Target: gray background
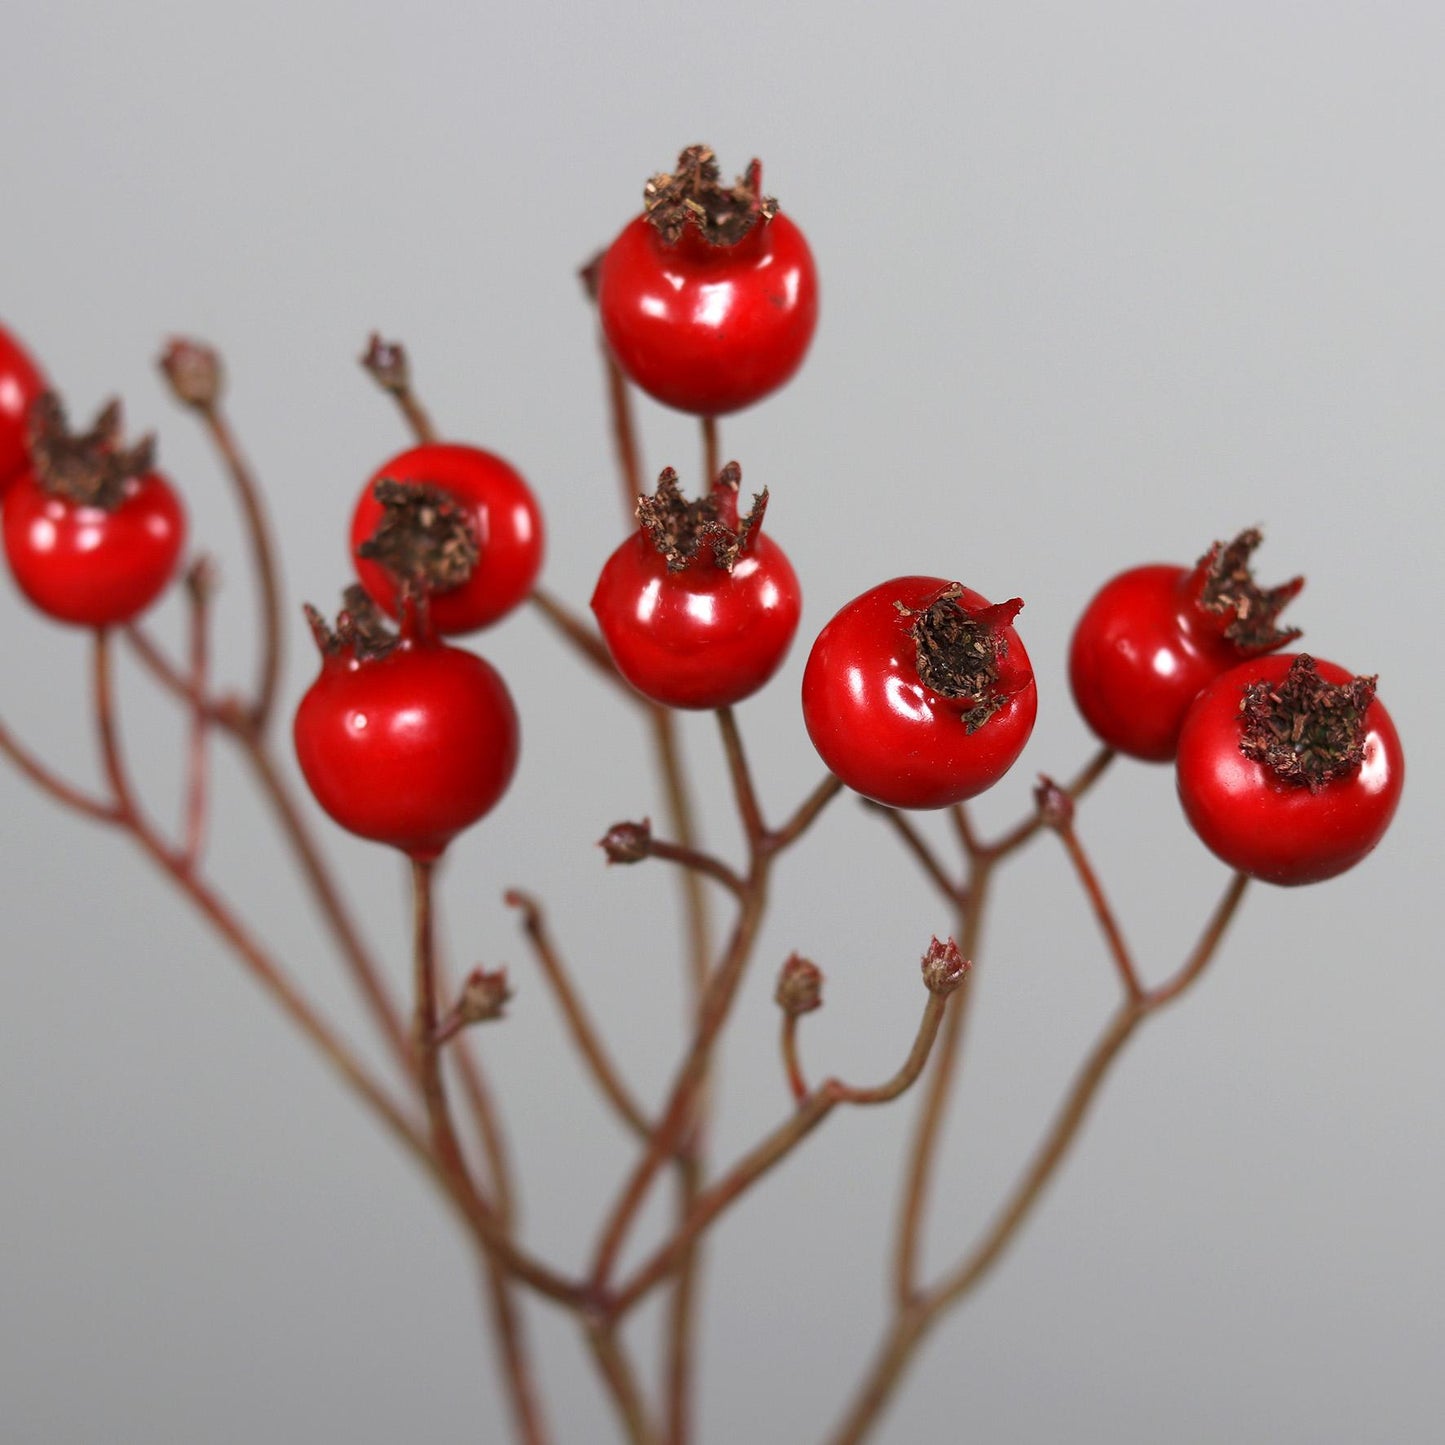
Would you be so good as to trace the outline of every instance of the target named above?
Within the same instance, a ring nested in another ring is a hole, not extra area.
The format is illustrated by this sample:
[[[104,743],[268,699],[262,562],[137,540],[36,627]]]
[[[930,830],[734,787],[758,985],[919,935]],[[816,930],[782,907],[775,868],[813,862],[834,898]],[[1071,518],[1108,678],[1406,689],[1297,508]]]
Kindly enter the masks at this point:
[[[1191,560],[1211,539],[1264,523],[1263,578],[1310,574],[1295,611],[1321,654],[1380,675],[1413,769],[1405,804],[1379,855],[1333,886],[1255,893],[1212,976],[1136,1042],[1042,1215],[977,1300],[932,1337],[881,1440],[1342,1441],[1433,1438],[1442,1406],[1442,1114],[1437,617],[1445,327],[1441,272],[1445,17],[1431,4],[608,6],[168,4],[11,6],[0,95],[0,309],[83,411],[117,391],[185,490],[198,542],[223,558],[222,644],[235,677],[249,677],[248,584],[230,499],[194,426],[165,400],[150,361],[171,330],[212,338],[230,358],[232,409],[285,534],[292,699],[313,669],[296,602],[331,602],[346,577],[342,526],[358,484],[404,437],[352,360],[371,326],[404,337],[442,427],[508,454],[536,483],[552,527],[547,582],[580,606],[620,526],[590,319],[572,272],[634,212],[642,179],[703,138],[733,173],[754,153],[819,256],[825,311],[810,363],[788,391],[722,428],[807,589],[801,640],[777,684],[741,711],[766,800],[781,813],[820,773],[795,708],[806,642],[848,596],[899,571],[934,571],[1028,603],[1021,625],[1042,681],[1039,727],[1020,767],[979,809],[1000,825],[1023,809],[1033,772],[1070,772],[1090,749],[1062,679],[1070,623],[1098,581],[1136,560]],[[0,779],[4,945],[0,1048],[0,1432],[5,1443],[501,1439],[468,1254],[435,1201],[194,920],[120,840],[56,814],[10,774]],[[483,1037],[523,1168],[527,1242],[573,1267],[630,1155],[561,1042],[557,1018],[498,896],[511,883],[540,892],[634,1087],[656,1099],[675,1057],[682,1011],[667,876],[603,868],[592,842],[613,819],[656,811],[638,727],[525,615],[480,642],[513,683],[526,730],[523,768],[502,809],[454,850],[444,909],[456,955],[514,967],[514,1016]],[[707,1282],[704,1441],[818,1439],[875,1340],[906,1104],[838,1119],[718,1230]],[[785,1112],[769,992],[776,962],[797,946],[829,970],[829,1004],[805,1029],[811,1067],[868,1082],[896,1066],[918,1013],[917,952],[950,922],[880,825],[842,801],[792,862],[728,1043],[717,1156],[730,1158]],[[1044,844],[1006,875],[985,947],[964,1106],[954,1114],[928,1253],[938,1267],[956,1255],[1017,1167],[1114,995],[1108,962],[1056,849]],[[1124,766],[1101,788],[1082,825],[1151,975],[1174,966],[1224,878],[1180,822],[1168,770]],[[268,826],[225,757],[214,872],[316,995],[361,1035],[361,1021]],[[3,715],[76,778],[94,778],[80,639],[30,616],[8,588],[0,599]],[[614,1427],[568,1321],[530,1309],[560,1441],[606,1441]],[[363,913],[404,978],[404,893],[394,857],[327,831]],[[175,807],[179,720],[131,674],[124,701],[145,784],[164,817]],[[691,424],[644,406],[647,464],[698,471]],[[708,718],[686,726],[718,846],[734,846]],[[630,1335],[651,1366],[648,1317]]]

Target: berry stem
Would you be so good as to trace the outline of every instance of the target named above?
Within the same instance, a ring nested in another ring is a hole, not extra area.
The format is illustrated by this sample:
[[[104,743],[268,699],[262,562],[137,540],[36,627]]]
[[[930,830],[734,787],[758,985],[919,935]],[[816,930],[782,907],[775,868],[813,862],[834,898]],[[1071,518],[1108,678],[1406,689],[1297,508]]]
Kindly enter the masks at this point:
[[[889,1102],[903,1093],[921,1076],[945,1014],[945,997],[930,992],[913,1044],[903,1065],[887,1081],[872,1087],[854,1087],[832,1077],[802,1096],[795,1114],[778,1126],[699,1197],[681,1229],[662,1245],[617,1293],[613,1311],[620,1316],[640,1301],[651,1289],[668,1276],[681,1252],[757,1181],[789,1155],[838,1105],[869,1106]]]
[[[780,1044],[784,1067],[790,1089],[796,1103],[800,1105],[807,1099],[810,1091],[803,1072],[798,1051],[797,1032],[801,1015],[789,1012],[783,1015]]]
[[[652,1139],[652,1129],[614,1065],[598,1033],[552,938],[540,902],[520,890],[508,890],[504,902],[521,912],[523,928],[538,963],[562,1011],[574,1042],[602,1091],[620,1117],[644,1140]]]
[[[1055,822],[1052,826],[1059,835],[1089,901],[1106,942],[1126,995],[1131,1000],[1139,1000],[1144,992],[1130,951],[1098,877],[1078,836],[1072,820]]]
[[[116,805],[92,797],[57,776],[15,738],[6,725],[0,720],[0,750],[24,776],[61,806],[103,823],[116,824],[123,821]]]
[[[957,1266],[926,1291],[900,1302],[871,1368],[842,1423],[830,1439],[831,1445],[859,1445],[879,1420],[923,1336],[944,1311],[971,1292],[995,1264],[1034,1209],[1077,1138],[1095,1098],[1126,1043],[1142,1023],[1189,988],[1213,958],[1244,895],[1247,879],[1238,873],[1232,877],[1193,951],[1175,974],[1157,989],[1124,999],[1104,1028],[1080,1069],[1048,1132],[994,1221]]]
[[[894,1296],[897,1307],[906,1310],[916,1293],[923,1226],[941,1131],[957,1070],[961,1045],[974,987],[974,969],[970,971],[959,988],[949,997],[942,1039],[927,1084],[909,1153],[894,1248]],[[959,951],[966,959],[977,960],[992,867],[981,855],[971,857],[966,883],[953,894],[960,911]],[[960,900],[966,894],[966,906]]]
[[[700,420],[703,454],[703,477],[706,485],[710,487],[720,470],[720,440],[717,419],[711,416],[703,416]]]
[[[198,866],[204,848],[208,806],[209,756],[209,734],[215,720],[206,704],[209,687],[210,655],[210,603],[212,592],[210,565],[203,559],[191,569],[186,580],[189,606],[189,687],[192,714],[187,766],[184,857],[189,868]]]
[[[586,1337],[596,1362],[616,1406],[630,1445],[661,1445],[661,1439],[649,1419],[635,1373],[617,1339],[615,1325],[610,1319],[596,1318],[589,1321],[586,1328]]]

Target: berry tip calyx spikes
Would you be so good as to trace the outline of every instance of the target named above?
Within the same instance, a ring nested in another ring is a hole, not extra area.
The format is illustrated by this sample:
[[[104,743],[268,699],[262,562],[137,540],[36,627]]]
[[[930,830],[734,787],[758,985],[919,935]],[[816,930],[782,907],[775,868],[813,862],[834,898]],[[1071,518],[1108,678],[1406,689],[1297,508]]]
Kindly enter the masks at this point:
[[[387,625],[379,609],[362,587],[354,583],[343,592],[343,605],[333,629],[316,607],[305,604],[303,610],[323,659],[336,658],[348,653],[357,661],[365,661],[385,656],[397,646],[401,639]]]
[[[668,466],[660,475],[653,497],[639,496],[636,512],[642,532],[666,560],[669,573],[685,570],[708,548],[715,566],[730,573],[763,523],[769,496],[767,489],[754,495],[752,509],[739,520],[738,501],[742,472],[739,462],[731,461],[719,471],[708,494],[688,502],[681,494],[676,470]]]
[[[951,937],[944,941],[934,936],[921,960],[921,968],[924,984],[931,993],[945,997],[962,985],[972,965],[970,961],[963,958],[955,942]]]
[[[178,337],[170,339],[157,364],[174,398],[182,404],[200,411],[210,410],[218,401],[223,387],[224,373],[219,354],[213,347],[191,339]]]
[[[399,482],[384,478],[376,483],[373,494],[384,510],[374,534],[356,549],[362,558],[378,562],[390,572],[404,592],[415,595],[442,592],[461,586],[471,577],[479,557],[478,542],[466,509],[451,493],[432,485]]]
[[[120,445],[123,412],[118,399],[105,404],[88,432],[71,433],[64,408],[55,392],[46,392],[36,400],[29,416],[30,450],[36,479],[45,494],[114,512],[125,498],[128,483],[145,475],[154,466],[155,436],[147,435],[128,449]]]
[[[999,660],[1008,648],[1002,631],[1010,626],[1024,605],[1018,597],[971,612],[957,603],[964,589],[955,582],[925,608],[915,612],[900,603],[894,604],[902,616],[915,619],[911,630],[916,649],[915,663],[920,682],[944,698],[973,700],[962,716],[969,733],[979,729],[1007,700],[1007,694],[999,692]]]
[[[822,1004],[823,971],[815,964],[794,951],[782,965],[775,989],[775,1001],[787,1016],[796,1017],[817,1010]]]
[[[761,163],[755,158],[731,188],[720,184],[721,173],[713,149],[699,143],[682,150],[674,172],[654,175],[644,187],[644,209],[648,220],[667,244],[676,244],[690,224],[707,243],[720,247],[738,243],[757,223],[769,221],[778,211],[777,200],[761,195]]]
[[[1300,653],[1280,683],[1257,682],[1246,687],[1239,708],[1242,720],[1241,753],[1265,765],[1280,781],[1316,793],[1331,782],[1355,774],[1363,763],[1367,710],[1375,698],[1377,676],[1356,676],[1346,684],[1332,685],[1319,676],[1314,658]]]
[[[1258,527],[1242,531],[1231,543],[1216,542],[1195,566],[1199,583],[1198,606],[1222,622],[1223,635],[1245,655],[1260,655],[1280,648],[1303,635],[1300,628],[1282,628],[1277,625],[1280,612],[1302,589],[1305,579],[1300,575],[1275,588],[1263,589],[1255,581],[1250,564],[1251,555],[1263,539]]]

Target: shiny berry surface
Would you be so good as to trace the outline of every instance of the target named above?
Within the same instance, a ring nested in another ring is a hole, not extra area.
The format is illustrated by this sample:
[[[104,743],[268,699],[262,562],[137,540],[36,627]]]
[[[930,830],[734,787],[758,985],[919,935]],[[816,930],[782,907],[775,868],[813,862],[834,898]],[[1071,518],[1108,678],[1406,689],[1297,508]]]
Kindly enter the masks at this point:
[[[664,404],[696,415],[717,416],[747,407],[785,384],[799,368],[811,342],[818,316],[818,282],[812,254],[800,229],[785,214],[776,214],[731,244],[712,244],[689,227],[671,244],[660,236],[644,215],[631,221],[604,255],[598,277],[598,304],[604,333],[621,368],[636,385]]]
[[[1217,544],[1193,567],[1154,563],[1123,572],[1106,583],[1089,603],[1076,626],[1070,646],[1069,677],[1074,700],[1090,729],[1109,747],[1142,761],[1166,762],[1174,758],[1184,717],[1193,698],[1215,677],[1252,657],[1277,649],[1299,635],[1297,630],[1275,626],[1278,613],[1303,585],[1301,578],[1269,591],[1254,586],[1247,560],[1260,539],[1258,531],[1247,531],[1229,545]]]
[[[990,689],[997,706],[970,730],[970,717],[981,699],[944,695],[920,676],[914,627],[917,616],[957,585],[936,577],[908,575],[877,586],[845,605],[821,632],[812,649],[803,678],[802,703],[808,734],[826,765],[848,786],[887,807],[937,809],[978,795],[998,781],[1016,761],[1032,731],[1037,711],[1037,691],[1027,653],[1011,623],[997,627],[997,678]],[[954,604],[965,614],[979,615],[993,606],[979,593],[962,587]]]
[[[177,569],[186,535],[186,516],[174,489],[160,473],[150,472],[126,480],[122,499],[112,510],[46,494],[33,473],[23,472],[5,496],[3,512],[4,549],[14,580],[31,603],[55,620],[78,625],[105,626],[131,621],[161,595]]]
[[[379,468],[363,489],[353,513],[349,543],[358,578],[373,600],[394,618],[398,615],[397,582],[382,564],[359,556],[356,549],[375,534],[384,512],[373,492],[380,480],[436,486],[450,494],[465,507],[478,549],[478,562],[465,584],[432,595],[430,609],[431,624],[442,634],[464,634],[497,622],[527,598],[540,570],[545,547],[541,510],[527,481],[504,459],[480,448],[454,443],[431,443],[404,451]]]
[[[31,406],[46,391],[46,384],[38,366],[11,332],[0,324],[0,498],[19,474],[28,468],[28,431]]]
[[[1213,680],[1190,706],[1180,737],[1176,775],[1180,799],[1189,823],[1206,846],[1228,866],[1257,879],[1285,886],[1316,882],[1338,875],[1362,861],[1382,838],[1398,806],[1404,779],[1404,751],[1390,716],[1378,699],[1371,701],[1363,716],[1363,755],[1358,767],[1315,788],[1281,779],[1266,763],[1246,755],[1241,748],[1244,729],[1240,708],[1247,688],[1256,683],[1283,684],[1296,656],[1281,654],[1249,661]],[[1348,686],[1353,676],[1335,663],[1316,661],[1319,678],[1336,686]]]
[[[590,604],[617,669],[635,689],[655,702],[683,709],[708,709],[738,703],[761,688],[782,665],[801,616],[801,587],[784,551],[765,534],[756,536],[730,570],[705,564],[670,573],[665,559],[645,536],[636,533],[615,550],[603,568]]]
[[[383,655],[358,659],[350,646],[325,654],[320,675],[301,699],[293,729],[297,757],[307,783],[319,803],[341,827],[424,860],[436,858],[457,834],[486,815],[501,799],[516,769],[519,751],[518,717],[505,683],[489,663],[469,652],[440,642],[403,640]]]

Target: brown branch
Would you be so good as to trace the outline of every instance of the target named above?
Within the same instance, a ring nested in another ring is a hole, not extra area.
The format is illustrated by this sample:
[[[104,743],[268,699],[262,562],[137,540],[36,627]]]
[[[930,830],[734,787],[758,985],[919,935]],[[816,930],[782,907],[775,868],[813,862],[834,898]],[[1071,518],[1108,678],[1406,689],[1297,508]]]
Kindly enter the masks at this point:
[[[965,894],[965,887],[951,879],[933,849],[903,812],[865,799],[865,806],[883,816],[899,835],[904,844],[923,868],[940,893],[952,904],[958,905]]]
[[[92,797],[55,775],[15,738],[4,723],[0,720],[0,753],[6,755],[23,775],[61,806],[103,823],[116,824],[123,820],[117,806]]]
[[[698,1197],[684,1225],[639,1270],[614,1298],[613,1311],[620,1316],[668,1275],[683,1249],[756,1182],[784,1159],[840,1104],[867,1106],[888,1102],[906,1091],[922,1072],[944,1016],[945,997],[930,992],[912,1048],[904,1064],[885,1082],[874,1087],[856,1088],[831,1078],[804,1097],[797,1111]]]
[[[616,1338],[614,1324],[602,1319],[595,1319],[588,1322],[586,1333],[589,1346],[618,1412],[630,1445],[661,1445],[660,1438],[649,1419],[634,1372]]]
[[[539,901],[519,890],[510,890],[503,896],[507,905],[520,910],[524,929],[538,963],[560,1006],[574,1041],[602,1091],[620,1117],[645,1140],[653,1137],[651,1128],[620,1076],[599,1036],[552,939]]]
[[[784,1068],[790,1090],[797,1104],[803,1105],[810,1093],[802,1067],[798,1049],[797,1036],[800,1014],[786,1011],[783,1016],[780,1045]]]
[[[1043,826],[1043,819],[1036,813],[1023,821],[991,843],[978,845],[979,854],[993,861],[997,861],[1014,852],[1034,837]],[[1116,757],[1114,750],[1103,746],[1064,789],[1065,794],[1073,801],[1079,800],[1098,782]]]
[[[529,600],[563,640],[567,642],[581,660],[618,689],[618,693],[641,707],[650,708],[654,706],[629,686],[616,670],[605,644],[592,627],[557,598],[543,588],[537,587],[530,593]]]
[[[1062,821],[1053,825],[1064,845],[1108,945],[1115,967],[1127,996],[1132,999],[1139,999],[1143,992],[1132,956],[1102,886],[1071,821]]]
[[[1084,1063],[1053,1124],[993,1223],[962,1261],[929,1290],[907,1301],[898,1309],[873,1364],[836,1434],[831,1437],[832,1445],[859,1445],[878,1421],[921,1339],[943,1312],[974,1289],[994,1265],[1030,1215],[1073,1146],[1099,1090],[1126,1043],[1142,1023],[1193,985],[1216,952],[1244,894],[1246,879],[1235,874],[1187,961],[1170,980],[1155,990],[1124,1001],[1104,1029]]]
[[[206,702],[209,685],[210,649],[209,629],[213,574],[210,564],[203,558],[192,566],[186,578],[190,612],[189,689],[191,696],[191,726],[188,753],[184,831],[184,854],[189,868],[198,866],[204,849],[208,806],[209,780],[208,742],[214,719]]]

